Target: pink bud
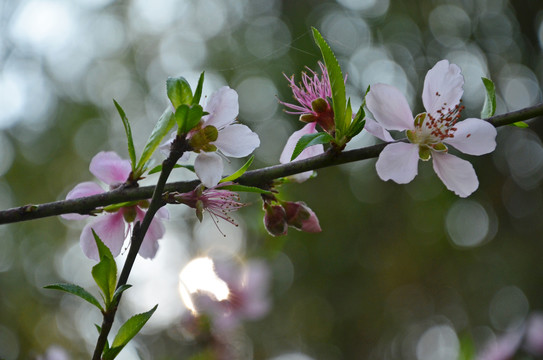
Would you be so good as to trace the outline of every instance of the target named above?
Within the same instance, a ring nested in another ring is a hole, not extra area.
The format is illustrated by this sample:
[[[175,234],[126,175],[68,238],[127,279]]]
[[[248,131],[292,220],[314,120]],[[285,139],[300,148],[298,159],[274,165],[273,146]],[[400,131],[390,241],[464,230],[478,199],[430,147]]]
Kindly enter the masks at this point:
[[[320,226],[319,221],[315,213],[303,202],[287,202],[282,203],[284,209],[286,213],[286,220],[288,225],[292,226],[297,229],[303,231],[313,233],[322,231]]]
[[[266,229],[270,235],[275,236],[281,236],[287,234],[288,227],[286,219],[286,215],[285,210],[282,206],[278,205],[270,205],[265,202],[264,209],[265,207],[264,224]]]

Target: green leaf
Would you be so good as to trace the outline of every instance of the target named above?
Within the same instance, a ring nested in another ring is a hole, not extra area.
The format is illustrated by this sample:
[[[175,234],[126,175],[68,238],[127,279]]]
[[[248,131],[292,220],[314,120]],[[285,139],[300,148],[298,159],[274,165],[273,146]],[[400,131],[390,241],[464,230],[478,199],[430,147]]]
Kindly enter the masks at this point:
[[[221,186],[220,189],[224,189],[232,191],[241,192],[246,192],[264,194],[272,194],[272,192],[267,190],[261,189],[257,187],[241,185],[237,184],[231,184],[233,185],[229,185]]]
[[[486,119],[494,115],[496,108],[496,100],[495,87],[493,82],[489,79],[482,77],[482,80],[486,91],[486,95],[482,111],[481,112],[481,118]]]
[[[106,360],[111,360],[115,358],[126,345],[141,329],[153,314],[156,309],[158,305],[155,305],[155,307],[149,311],[144,313],[135,315],[128,320],[122,325],[117,334],[108,352],[104,352],[103,359]]]
[[[115,106],[122,120],[124,127],[128,143],[128,151],[131,162],[132,171],[136,170],[135,169],[136,163],[136,156],[135,151],[132,134],[130,125],[125,113],[121,106],[114,100],[113,101]]]
[[[332,136],[327,133],[323,132],[318,132],[318,133],[303,135],[298,141],[296,145],[292,155],[291,160],[292,161],[297,157],[298,157],[303,150],[310,146],[329,143],[333,139]]]
[[[119,298],[122,293],[131,287],[133,286],[129,284],[125,284],[116,289],[113,295],[113,301],[115,301]]]
[[[43,287],[47,289],[52,289],[64,291],[70,293],[79,297],[83,299],[91,304],[95,306],[103,312],[104,310],[101,305],[95,297],[83,288],[79,286],[74,284],[64,283],[59,283],[55,284],[51,284]]]
[[[173,112],[168,107],[162,115],[155,126],[144,148],[143,152],[136,168],[138,170],[143,172],[143,168],[163,139],[170,130],[171,130],[175,123],[175,117]]]
[[[187,117],[189,112],[189,106],[185,104],[183,104],[178,107],[177,108],[174,114],[175,120],[177,124],[178,128],[178,133],[185,133],[185,132],[181,130],[186,122]]]
[[[331,86],[334,116],[336,129],[339,133],[338,135],[344,134],[349,124],[351,120],[347,119],[349,123],[346,123],[345,113],[346,103],[346,94],[344,78],[339,64],[335,56],[330,47],[316,28],[312,28],[313,35],[315,42],[320,49],[327,69]]]
[[[349,139],[353,138],[355,136],[359,133],[361,132],[365,125],[365,115],[364,106],[365,100],[364,102],[360,107],[351,124],[346,135]]]
[[[184,104],[188,105],[191,104],[193,97],[191,89],[189,84],[185,78],[181,77],[172,78],[168,78],[166,83],[167,87],[167,95],[176,110],[180,105]]]
[[[162,164],[156,166],[148,172],[148,176],[149,175],[163,171],[162,170]],[[194,166],[190,165],[184,165],[176,164],[175,163],[174,168],[185,168],[193,172],[195,171],[194,168]]]
[[[220,180],[219,183],[227,182],[228,181],[233,181],[237,179],[245,173],[252,163],[254,159],[254,155],[252,155],[242,167],[232,174]]]
[[[517,127],[522,128],[528,128],[529,126],[526,122],[520,121],[518,122],[516,122],[509,125]]]
[[[195,127],[199,123],[201,119],[204,114],[203,108],[199,105],[197,104],[190,107],[186,120],[182,128],[182,133],[187,133]]]
[[[192,105],[195,105],[199,103],[201,97],[204,79],[204,72],[202,72],[199,78],[197,86],[195,90],[194,95],[192,101]]]
[[[107,311],[112,300],[116,285],[117,267],[114,259],[109,248],[103,243],[96,233],[92,230],[98,249],[100,260],[98,264],[93,267],[91,273],[97,284],[100,288],[102,290],[106,306]]]

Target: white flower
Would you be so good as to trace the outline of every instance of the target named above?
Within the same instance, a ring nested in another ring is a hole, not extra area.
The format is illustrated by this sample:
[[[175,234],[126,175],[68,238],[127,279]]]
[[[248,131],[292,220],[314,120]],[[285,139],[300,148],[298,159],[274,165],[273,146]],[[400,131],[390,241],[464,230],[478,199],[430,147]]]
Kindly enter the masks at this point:
[[[224,156],[240,158],[250,154],[261,144],[258,135],[250,130],[247,126],[235,123],[239,110],[237,91],[226,86],[221,88],[211,95],[203,111],[210,113],[203,117],[199,125],[189,133],[188,137],[193,150],[198,154],[194,164],[196,175],[206,187],[212,187],[218,184],[221,178],[223,170],[223,160],[217,152],[220,151]]]
[[[460,104],[464,81],[459,67],[443,59],[429,70],[425,78],[422,99],[426,112],[418,115],[414,118],[405,98],[394,86],[382,84],[373,85],[366,98],[367,106],[376,120],[367,119],[366,129],[374,135],[385,141],[393,139],[384,129],[391,130],[405,131],[410,143],[398,142],[387,145],[380,155],[376,165],[378,175],[385,181],[390,179],[401,184],[411,182],[418,173],[418,159],[426,161],[433,157],[433,168],[448,189],[463,197],[469,196],[478,186],[478,180],[471,163],[449,154],[446,144],[451,145],[461,152],[472,155],[481,155],[492,152],[496,146],[495,139],[497,132],[493,125],[481,119],[469,118],[459,122],[458,119],[463,108]]]

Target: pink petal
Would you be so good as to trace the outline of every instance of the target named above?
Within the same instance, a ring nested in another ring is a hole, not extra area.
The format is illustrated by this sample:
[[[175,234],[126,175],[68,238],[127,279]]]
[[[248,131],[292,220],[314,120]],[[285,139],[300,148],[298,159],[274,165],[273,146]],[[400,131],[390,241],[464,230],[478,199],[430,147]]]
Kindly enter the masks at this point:
[[[84,182],[78,184],[67,194],[66,199],[67,200],[80,198],[94,195],[99,194],[105,191],[97,184],[93,182]],[[69,220],[79,220],[88,217],[88,215],[82,215],[73,213],[71,214],[64,214],[60,216],[63,218]]]
[[[210,114],[204,117],[205,125],[210,125],[214,126],[219,130],[233,122],[239,113],[238,96],[237,92],[227,86],[224,86],[219,89],[209,97],[209,100],[203,110]]]
[[[381,124],[370,118],[366,118],[366,122],[364,128],[367,132],[380,139],[384,141],[389,142],[394,141],[394,140],[390,134]]]
[[[160,239],[164,236],[165,232],[165,227],[161,220],[156,217],[155,216],[151,222],[143,241],[139,250],[139,255],[145,258],[151,259],[155,257],[159,246],[158,241]],[[138,208],[137,211],[137,220],[141,222],[145,216],[145,212]]]
[[[381,124],[386,130],[405,130],[414,128],[414,119],[406,99],[395,87],[384,84],[374,84],[371,88],[366,97],[366,103],[368,108],[374,116],[375,120]]]
[[[414,179],[418,172],[419,149],[418,145],[400,142],[387,145],[381,153],[376,164],[377,173],[382,180],[386,181],[390,179],[400,184],[408,183]]]
[[[495,150],[496,144],[496,139],[497,131],[495,127],[488,122],[480,119],[473,118],[469,118],[459,122],[454,126],[458,129],[454,133],[454,137],[446,139],[445,142],[453,146],[461,152],[472,155],[481,155],[489,153]]]
[[[208,188],[217,185],[221,178],[223,170],[223,163],[221,157],[215,153],[208,152],[210,153],[201,152],[196,158],[195,161],[194,166],[196,174],[202,183]]]
[[[114,152],[101,152],[94,156],[90,164],[90,172],[103,182],[111,186],[113,186],[124,183],[127,179],[131,171],[131,165],[129,160],[125,160],[121,158]]]
[[[433,167],[438,176],[449,190],[461,197],[467,197],[477,189],[479,184],[475,171],[471,163],[448,153],[443,153],[433,152]]]
[[[427,112],[437,118],[441,117],[436,111],[443,109],[452,109],[459,104],[463,93],[463,88],[464,80],[459,67],[455,64],[451,64],[446,60],[441,60],[430,69],[426,75],[424,83],[424,87],[422,96],[423,104]]]
[[[90,258],[99,261],[98,251],[94,237],[91,230],[92,228],[103,242],[111,251],[115,258],[120,252],[125,239],[125,224],[122,212],[118,212],[97,217],[94,221],[85,226],[80,237],[80,244],[85,255]]]
[[[251,131],[249,127],[239,124],[232,124],[219,131],[217,140],[213,143],[224,155],[237,158],[246,156],[252,153],[260,144],[260,140],[258,136],[255,132]]]
[[[295,132],[289,137],[280,157],[280,163],[284,164],[290,162],[293,153],[296,145],[299,140],[303,135],[316,133],[316,122],[312,122],[307,124],[301,129]],[[324,152],[324,148],[322,144],[314,145],[304,149],[296,159],[296,160],[300,160],[316,156]],[[297,182],[303,182],[312,177],[313,171],[309,171],[297,174],[288,177]]]

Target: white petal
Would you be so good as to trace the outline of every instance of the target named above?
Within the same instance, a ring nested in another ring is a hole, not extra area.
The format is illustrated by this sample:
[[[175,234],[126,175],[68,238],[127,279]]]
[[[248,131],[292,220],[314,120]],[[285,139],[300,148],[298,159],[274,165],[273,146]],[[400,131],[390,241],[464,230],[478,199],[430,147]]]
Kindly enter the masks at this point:
[[[131,171],[131,165],[129,160],[122,159],[119,155],[112,151],[106,152],[102,151],[94,156],[89,166],[90,172],[103,182],[109,185],[117,185],[125,182],[127,179]]]
[[[210,125],[215,126],[218,130],[233,122],[237,116],[239,112],[238,95],[236,91],[226,86],[219,89],[211,95],[204,109],[204,110],[210,114],[204,117],[205,125]]]
[[[90,258],[99,261],[98,251],[92,231],[93,230],[107,247],[109,248],[115,258],[120,252],[125,239],[125,222],[121,211],[118,212],[97,217],[94,221],[85,226],[80,237],[80,244],[85,255]]]
[[[103,193],[104,191],[99,185],[93,182],[84,182],[78,184],[67,194],[66,199],[67,200],[85,197]],[[82,219],[88,217],[88,215],[83,215],[73,213],[69,214],[65,214],[61,215],[62,218],[70,220],[77,220]]]
[[[152,219],[152,220],[146,233],[138,253],[144,258],[150,259],[154,258],[157,252],[159,247],[158,240],[164,236],[165,231],[165,227],[161,220],[156,217]],[[137,220],[142,221],[145,215],[144,211],[138,208],[137,211]]]
[[[424,83],[424,87],[422,96],[423,104],[427,112],[437,118],[440,118],[436,111],[443,109],[452,109],[459,104],[463,93],[463,88],[464,80],[459,67],[455,64],[451,64],[446,60],[441,60],[430,69],[426,75]]]
[[[380,178],[385,181],[390,179],[400,184],[408,183],[414,179],[418,172],[419,149],[418,145],[400,142],[387,145],[381,153],[377,162],[376,165],[377,172]]]
[[[312,122],[307,124],[301,129],[293,133],[289,138],[281,154],[280,159],[280,163],[284,164],[290,162],[293,153],[296,145],[300,138],[304,135],[316,133],[316,122]],[[304,149],[296,159],[296,160],[300,160],[315,156],[324,153],[324,148],[322,144],[317,144]],[[289,178],[299,183],[304,182],[312,176],[313,170],[289,176]]]
[[[445,142],[453,146],[461,152],[472,155],[482,155],[494,151],[496,144],[496,140],[497,130],[493,125],[486,121],[474,118],[469,118],[459,122],[454,126],[458,129],[454,133],[454,138],[446,138]]]
[[[237,157],[237,158],[246,156],[252,153],[260,144],[260,140],[258,136],[255,132],[251,131],[249,127],[241,124],[232,124],[219,131],[217,140],[212,143],[225,155],[231,157]]]
[[[467,197],[478,188],[478,180],[474,169],[470,162],[449,154],[433,152],[433,167],[438,176],[449,190],[461,197]]]
[[[406,99],[402,93],[394,87],[386,84],[374,84],[371,88],[366,97],[366,103],[368,108],[374,116],[375,120],[388,130],[400,130],[412,129],[414,126],[414,119]]]
[[[370,118],[366,118],[366,122],[364,128],[367,132],[380,139],[384,141],[389,142],[394,141],[394,140],[390,134],[381,124]]]
[[[201,152],[196,158],[194,166],[196,174],[202,183],[208,188],[217,185],[221,178],[223,170],[223,162],[220,156],[215,153],[207,153]]]

